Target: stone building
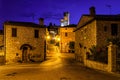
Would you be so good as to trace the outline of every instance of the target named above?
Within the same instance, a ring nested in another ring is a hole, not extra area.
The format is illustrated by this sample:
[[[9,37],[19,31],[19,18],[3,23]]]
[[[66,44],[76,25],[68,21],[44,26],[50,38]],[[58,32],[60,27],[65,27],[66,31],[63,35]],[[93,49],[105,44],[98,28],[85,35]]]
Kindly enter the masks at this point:
[[[4,34],[3,30],[0,30],[0,46],[4,45],[3,44],[3,40],[4,42],[3,37]]]
[[[96,15],[95,10],[94,6],[93,8],[92,6],[90,9],[90,14],[86,15],[87,14],[82,15],[82,17],[81,17],[76,29],[74,30],[75,34],[75,41],[76,39],[75,46],[75,51],[77,59],[81,61],[82,63],[83,61],[84,54],[86,54],[86,52],[89,52],[89,47],[90,49],[92,45],[94,45],[100,47],[107,46],[108,44],[107,40],[110,39],[116,38],[120,38],[120,15]]]
[[[71,25],[62,27],[59,28],[60,42],[60,51],[63,52],[69,52],[70,48],[69,47],[69,43],[71,42],[75,42],[75,32],[73,32],[76,27],[76,25]]]
[[[22,62],[37,61],[43,61],[45,58],[46,48],[45,50],[46,44],[45,38],[46,34],[46,28],[44,26],[29,22],[21,22],[9,21],[4,23],[4,50],[5,54],[6,62],[20,62],[18,61]]]
[[[0,30],[0,56],[3,56],[4,54],[4,41],[3,36],[4,38],[4,34],[3,30]]]

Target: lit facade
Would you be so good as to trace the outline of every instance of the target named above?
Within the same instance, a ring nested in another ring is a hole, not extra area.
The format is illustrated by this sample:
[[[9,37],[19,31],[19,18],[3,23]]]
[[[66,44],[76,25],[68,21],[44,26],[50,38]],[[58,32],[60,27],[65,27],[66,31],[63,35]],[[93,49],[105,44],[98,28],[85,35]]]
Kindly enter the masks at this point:
[[[86,53],[91,51],[88,49],[92,47],[90,46],[97,45],[99,47],[103,47],[108,45],[108,44],[107,40],[109,39],[116,38],[120,38],[120,16],[116,15],[97,15],[93,14],[95,15],[91,14],[93,15],[89,14],[91,15],[83,15],[80,20],[77,26],[77,27],[74,32],[75,32],[75,53],[77,57],[78,57],[81,62],[83,62],[84,54],[86,54]]]
[[[37,24],[26,22],[5,22],[4,27],[4,38],[5,54],[4,52],[6,59],[6,61],[10,63],[13,62],[20,62],[18,61],[22,62],[37,61],[43,61],[45,58],[45,53],[46,49],[45,51],[46,43],[45,39],[46,33],[46,29],[45,27],[41,27]]]
[[[69,47],[69,43],[71,42],[75,42],[75,32],[72,31],[74,30],[76,26],[67,26],[65,27],[61,27],[59,28],[60,38],[60,51],[63,52],[69,52],[70,48]]]

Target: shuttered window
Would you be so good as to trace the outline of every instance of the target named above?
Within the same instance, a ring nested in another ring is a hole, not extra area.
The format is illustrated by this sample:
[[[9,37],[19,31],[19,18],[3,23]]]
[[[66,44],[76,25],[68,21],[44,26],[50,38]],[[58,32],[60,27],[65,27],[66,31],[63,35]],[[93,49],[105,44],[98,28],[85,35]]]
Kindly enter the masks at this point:
[[[39,38],[39,30],[34,30],[34,36],[35,38]]]
[[[118,35],[118,24],[111,24],[111,35],[116,36]]]
[[[17,28],[12,28],[12,37],[17,37]]]

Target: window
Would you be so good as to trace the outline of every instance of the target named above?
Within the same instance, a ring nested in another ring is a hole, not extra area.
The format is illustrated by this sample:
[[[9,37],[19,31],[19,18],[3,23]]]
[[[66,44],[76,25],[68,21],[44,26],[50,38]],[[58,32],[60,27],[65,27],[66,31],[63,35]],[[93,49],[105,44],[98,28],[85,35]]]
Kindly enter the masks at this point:
[[[107,26],[104,26],[104,31],[107,32]]]
[[[34,33],[34,37],[37,38],[39,37],[39,30],[35,30]]]
[[[69,36],[67,35],[69,34],[65,33],[65,37]]]
[[[17,37],[17,29],[16,28],[12,28],[12,37]]]
[[[111,24],[111,35],[116,36],[117,36],[118,32],[118,24]]]

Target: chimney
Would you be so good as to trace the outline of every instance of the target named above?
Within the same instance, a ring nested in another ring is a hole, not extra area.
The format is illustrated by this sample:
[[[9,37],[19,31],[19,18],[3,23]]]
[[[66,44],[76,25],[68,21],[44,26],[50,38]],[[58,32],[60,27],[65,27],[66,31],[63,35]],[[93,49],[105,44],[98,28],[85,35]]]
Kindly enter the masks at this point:
[[[39,22],[40,26],[44,26],[44,18],[39,18]]]
[[[93,16],[93,18],[96,14],[95,7],[93,6],[89,8],[90,12],[90,16]]]

